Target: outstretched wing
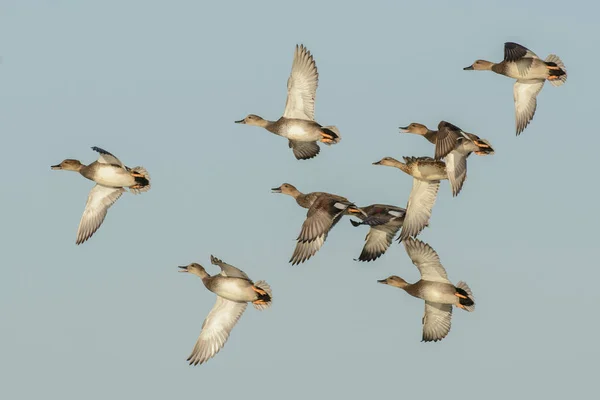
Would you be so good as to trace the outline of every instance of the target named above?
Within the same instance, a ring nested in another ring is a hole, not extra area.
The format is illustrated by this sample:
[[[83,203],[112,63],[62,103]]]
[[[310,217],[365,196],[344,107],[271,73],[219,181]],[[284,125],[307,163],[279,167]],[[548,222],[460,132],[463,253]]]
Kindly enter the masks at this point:
[[[518,136],[527,126],[533,118],[536,110],[537,102],[537,96],[541,90],[544,84],[544,80],[532,80],[528,81],[522,80],[517,80],[514,85],[514,97],[516,116],[516,132]]]
[[[215,305],[206,318],[202,326],[202,329],[192,352],[187,360],[192,365],[200,364],[215,356],[223,347],[229,336],[231,331],[247,307],[247,303],[240,303],[227,300],[218,295]]]
[[[423,320],[423,332],[422,341],[427,342],[431,341],[436,342],[446,337],[451,328],[452,306],[448,304],[433,303],[431,302],[425,301],[425,310]]]
[[[211,255],[211,263],[220,267],[221,271],[221,275],[229,277],[243,278],[244,279],[250,280],[246,273],[239,269],[231,265],[226,263],[219,259]]]
[[[442,265],[436,252],[427,244],[417,239],[409,238],[403,241],[407,253],[413,263],[418,269],[421,276],[421,280],[451,284],[447,277],[446,271]]]
[[[106,216],[108,210],[121,196],[124,191],[124,188],[112,188],[96,184],[91,190],[88,196],[84,212],[80,221],[77,234],[76,244],[80,244],[86,241],[96,232],[103,222]]]
[[[100,163],[107,164],[119,166],[125,168],[124,164],[115,156],[109,152],[105,150],[95,146],[91,149],[101,154],[100,155],[98,159],[99,164]]]
[[[284,112],[282,117],[309,120],[314,120],[314,106],[316,91],[318,84],[318,74],[316,64],[310,52],[302,45],[296,47],[291,73],[287,83],[288,91],[288,95]]]

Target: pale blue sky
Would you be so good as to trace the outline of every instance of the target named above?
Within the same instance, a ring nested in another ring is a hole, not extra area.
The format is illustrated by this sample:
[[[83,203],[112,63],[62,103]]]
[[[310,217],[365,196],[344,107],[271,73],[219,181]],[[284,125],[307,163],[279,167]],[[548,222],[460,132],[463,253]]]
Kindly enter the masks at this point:
[[[301,5],[282,2],[112,1],[1,1],[0,9],[0,122],[4,155],[0,266],[0,397],[9,399],[204,398],[397,398],[401,396],[446,399],[583,398],[594,390],[600,348],[596,339],[599,301],[597,151],[600,141],[595,131],[598,100],[597,7],[583,1],[468,1],[343,3],[306,1]],[[476,313],[455,312],[451,334],[440,343],[420,343],[423,302],[375,281],[394,273],[414,282],[419,274],[398,243],[375,263],[356,263],[367,228],[353,228],[346,218],[335,227],[321,251],[308,262],[294,267],[287,263],[306,212],[289,197],[271,194],[269,189],[288,181],[304,192],[327,191],[346,196],[358,204],[387,203],[405,206],[413,180],[398,170],[370,165],[383,157],[432,155],[434,148],[422,138],[398,134],[398,127],[419,121],[434,128],[442,118],[491,141],[495,156],[469,158],[469,176],[459,197],[452,199],[447,182],[442,184],[430,226],[420,237],[437,250],[453,281],[466,280],[478,300]],[[177,266],[197,260],[215,273],[208,260],[211,253],[244,270],[255,280],[264,279],[274,288],[274,306],[264,313],[248,308],[222,352],[203,366],[189,367],[185,361],[215,300],[198,278],[177,273]],[[282,114],[295,43],[304,43],[315,56],[320,75],[315,114],[319,123],[338,125],[344,139],[311,161],[296,162],[285,140],[258,128],[233,124],[251,112],[273,120]],[[90,146],[106,148],[130,166],[145,165],[152,177],[152,190],[137,196],[126,193],[110,211],[105,223],[89,242],[75,246],[76,230],[92,183],[73,173],[51,171],[49,166],[69,157],[88,163],[97,158]],[[544,86],[534,120],[520,137],[515,137],[512,80],[489,73],[461,70],[478,58],[500,61],[505,41],[519,42],[544,57],[553,52],[563,59],[570,77],[563,87]]]

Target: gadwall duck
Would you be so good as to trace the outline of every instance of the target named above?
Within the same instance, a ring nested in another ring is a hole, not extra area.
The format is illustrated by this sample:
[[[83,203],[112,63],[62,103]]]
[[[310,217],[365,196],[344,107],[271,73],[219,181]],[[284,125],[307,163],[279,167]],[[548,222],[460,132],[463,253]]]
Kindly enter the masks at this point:
[[[567,74],[565,66],[558,56],[552,54],[542,61],[537,55],[527,48],[516,43],[506,42],[504,48],[504,60],[498,64],[484,60],[477,60],[470,66],[464,68],[464,70],[490,70],[496,73],[515,79],[514,90],[514,99],[516,115],[516,134],[519,135],[527,126],[535,114],[537,102],[536,98],[547,79],[554,86],[559,86],[565,83],[567,79]]]
[[[327,237],[329,232],[339,221],[343,215],[352,215],[363,214],[365,213],[344,197],[324,192],[314,192],[306,194],[301,193],[292,184],[284,183],[280,187],[271,189],[275,193],[280,193],[292,196],[301,207],[308,208],[307,217],[302,226],[301,231],[297,239],[297,245],[289,262],[295,265],[304,262],[313,256],[323,245]]]
[[[404,241],[405,250],[419,271],[422,278],[417,282],[410,284],[398,276],[391,276],[377,282],[404,289],[409,295],[425,300],[425,312],[422,320],[423,328],[422,341],[426,342],[443,340],[450,331],[453,305],[469,312],[474,311],[475,307],[474,297],[468,285],[460,280],[456,286],[450,282],[437,254],[429,245],[419,240],[409,238]]]
[[[220,267],[221,272],[211,277],[200,264],[194,263],[180,267],[182,272],[191,273],[200,277],[206,288],[218,296],[215,304],[203,323],[201,332],[191,354],[187,359],[190,365],[202,364],[217,354],[223,347],[229,336],[231,331],[247,307],[247,303],[251,302],[257,310],[263,310],[271,307],[272,293],[270,286],[264,281],[253,282],[243,271],[216,258],[211,255],[211,263]]]
[[[108,210],[121,196],[127,187],[134,194],[150,190],[150,177],[145,168],[139,166],[134,168],[127,167],[114,155],[98,147],[91,148],[100,154],[98,160],[86,166],[76,159],[66,159],[57,165],[51,166],[51,170],[65,170],[78,172],[84,177],[97,183],[91,190],[88,197],[83,215],[78,228],[76,243],[78,245],[89,239],[98,229],[105,219]]]
[[[404,163],[390,157],[386,157],[379,161],[372,164],[377,165],[389,166],[398,168],[407,174],[413,176],[413,184],[406,209],[402,230],[399,239],[401,241],[411,236],[416,236],[428,225],[439,188],[440,182],[442,180],[448,179],[445,163],[429,157],[403,157]]]
[[[363,225],[369,226],[370,228],[365,238],[365,244],[358,259],[360,261],[374,261],[386,252],[398,232],[402,226],[406,212],[407,211],[403,208],[390,205],[376,204],[365,207],[359,207],[365,214],[360,213],[355,214],[361,221],[360,223],[350,219],[351,224],[356,227]]]
[[[318,74],[316,65],[312,55],[303,45],[297,46],[295,50],[291,73],[287,83],[288,93],[285,110],[282,117],[275,121],[268,121],[256,115],[251,114],[235,123],[252,125],[261,127],[277,135],[287,138],[289,146],[298,160],[304,160],[314,158],[320,151],[317,141],[330,145],[338,143],[341,139],[341,134],[335,126],[322,126],[314,121],[314,105],[318,80]]]
[[[460,146],[462,139],[468,139],[478,148],[473,150],[474,153],[481,156],[494,154],[494,151],[489,142],[473,134],[465,132],[454,125],[445,121],[441,121],[438,125],[438,131],[431,130],[426,126],[419,123],[412,123],[405,127],[399,127],[401,132],[414,134],[422,136],[431,143],[435,145],[434,159],[439,160],[444,158],[453,150]]]
[[[441,121],[438,126],[438,131],[430,131],[426,126],[418,123],[412,123],[406,127],[400,128],[404,133],[411,133],[423,136],[430,142],[435,144],[435,159],[444,159],[453,196],[457,196],[460,192],[466,178],[467,170],[467,158],[472,152],[481,156],[494,154],[494,150],[488,141],[477,136],[477,135],[465,132],[456,126],[446,121]]]

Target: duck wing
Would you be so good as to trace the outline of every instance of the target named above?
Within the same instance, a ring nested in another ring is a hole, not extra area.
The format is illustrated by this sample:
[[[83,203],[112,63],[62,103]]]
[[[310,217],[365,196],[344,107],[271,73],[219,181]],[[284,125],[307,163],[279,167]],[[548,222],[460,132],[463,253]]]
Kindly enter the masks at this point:
[[[545,81],[541,80],[517,80],[514,85],[514,99],[516,115],[516,134],[519,135],[527,126],[533,118],[537,105],[537,96],[542,89]]]
[[[201,364],[213,357],[221,350],[228,339],[231,331],[247,307],[247,303],[241,303],[228,300],[218,296],[216,302],[206,318],[202,326],[201,332],[190,355],[187,360],[190,365],[194,365]]]
[[[446,337],[451,328],[452,306],[448,304],[442,304],[425,301],[425,310],[422,323],[423,323],[423,332],[422,341],[427,342],[431,341],[436,342]]]
[[[100,163],[118,166],[124,168],[125,168],[124,164],[115,156],[109,152],[101,148],[95,146],[91,148],[93,150],[99,153],[100,153],[100,155],[97,161]]]
[[[440,185],[440,181],[426,181],[414,178],[413,185],[409,198],[404,219],[400,240],[403,240],[409,237],[418,235],[428,224]]]
[[[515,62],[524,58],[540,58],[536,54],[527,48],[523,46],[513,42],[506,42],[504,46],[504,61],[509,62]]]
[[[409,238],[403,241],[407,253],[413,263],[418,269],[421,276],[421,280],[435,282],[452,284],[448,279],[446,271],[440,261],[438,254],[433,250],[431,246],[417,239]]]
[[[221,275],[225,276],[246,279],[251,281],[247,274],[241,270],[229,264],[225,263],[221,260],[211,255],[211,263],[220,267],[221,271]]]
[[[102,186],[97,184],[90,191],[82,217],[78,228],[76,244],[80,244],[86,241],[96,232],[103,222],[106,216],[108,209],[120,198],[124,191],[124,188],[115,188]]]
[[[302,226],[301,231],[297,239],[297,244],[290,261],[293,265],[301,263],[307,260],[315,254],[324,243],[329,232],[339,221],[348,207],[353,206],[353,204],[347,201],[340,200],[337,196],[333,197],[326,195],[319,196],[309,209],[307,213],[307,217]]]
[[[467,159],[471,152],[465,152],[457,149],[450,152],[445,158],[446,168],[453,196],[457,196],[460,192],[466,179],[467,171]]]
[[[359,257],[358,260],[363,261],[371,261],[375,260],[385,253],[391,244],[395,236],[402,226],[403,222],[403,219],[394,219],[382,224],[370,227],[365,239],[365,244]]]
[[[319,145],[315,142],[306,142],[294,140],[289,140],[289,147],[292,148],[295,157],[299,160],[305,160],[313,158],[320,153],[320,149]]]
[[[318,71],[313,57],[309,51],[302,45],[297,45],[295,50],[291,73],[287,83],[288,93],[286,104],[283,117],[301,119],[314,121],[314,106],[316,91],[318,84]]]

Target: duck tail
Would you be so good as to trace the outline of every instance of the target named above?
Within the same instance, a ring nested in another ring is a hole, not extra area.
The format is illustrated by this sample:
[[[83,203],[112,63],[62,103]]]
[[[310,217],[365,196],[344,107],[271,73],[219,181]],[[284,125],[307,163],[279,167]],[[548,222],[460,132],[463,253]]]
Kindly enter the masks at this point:
[[[134,178],[136,183],[134,186],[130,187],[130,191],[135,194],[148,191],[151,187],[150,180],[150,175],[144,167],[139,166],[130,169],[130,172]]]
[[[259,310],[265,310],[271,306],[272,298],[272,291],[270,285],[266,282],[261,280],[254,283],[255,292],[257,293],[258,297],[253,303],[254,307]]]
[[[471,312],[475,310],[475,304],[474,297],[471,290],[467,284],[463,281],[459,281],[455,287],[457,297],[459,297],[459,304],[467,311]]]
[[[329,145],[336,144],[340,142],[341,140],[341,134],[337,128],[336,126],[322,126],[321,129],[323,133],[323,137],[322,142]]]
[[[563,62],[559,57],[553,54],[550,54],[545,61],[549,69],[549,74],[548,79],[553,86],[560,86],[566,82],[567,78],[567,72]]]
[[[493,155],[495,152],[488,140],[482,139],[477,139],[473,141],[479,148],[479,150],[475,153],[478,155]]]

